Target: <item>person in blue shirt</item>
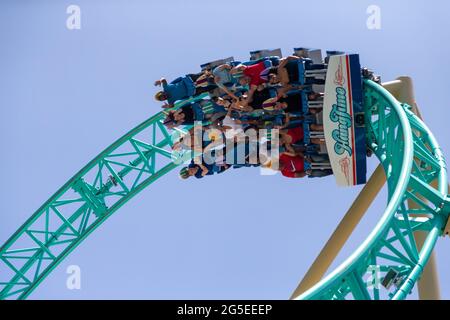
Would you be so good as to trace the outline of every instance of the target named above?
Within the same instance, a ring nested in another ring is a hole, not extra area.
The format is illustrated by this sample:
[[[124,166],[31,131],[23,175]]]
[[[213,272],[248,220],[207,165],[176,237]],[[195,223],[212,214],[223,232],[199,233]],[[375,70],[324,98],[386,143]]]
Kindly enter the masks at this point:
[[[199,74],[189,74],[183,77],[178,78],[169,83],[164,77],[154,82],[155,86],[162,86],[163,90],[156,93],[155,98],[158,101],[168,101],[163,107],[168,108],[172,107],[176,101],[183,100],[213,90],[217,87],[211,75],[207,73],[201,73]]]
[[[236,100],[239,98],[232,92],[237,90],[238,84],[236,78],[231,75],[230,71],[234,68],[229,64],[224,64],[214,68],[212,72],[214,76],[214,80],[217,86],[225,93],[230,97]]]
[[[221,85],[231,85],[235,83],[236,83],[235,79],[230,73],[233,67],[229,64],[223,64],[214,68],[212,72],[214,76],[214,80],[216,84]]]
[[[179,100],[187,99],[195,94],[195,85],[190,77],[186,76],[187,77],[180,77],[176,79],[169,83],[167,81],[164,77],[160,79],[155,82],[155,86],[162,85],[163,90],[156,93],[155,98],[158,101],[167,101],[167,104],[163,107],[172,107],[175,102]]]

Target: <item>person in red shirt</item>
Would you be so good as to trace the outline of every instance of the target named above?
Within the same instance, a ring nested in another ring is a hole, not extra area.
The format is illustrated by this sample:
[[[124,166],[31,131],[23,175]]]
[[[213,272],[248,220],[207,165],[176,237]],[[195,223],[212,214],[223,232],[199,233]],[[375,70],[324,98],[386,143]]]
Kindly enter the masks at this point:
[[[293,178],[301,178],[305,177],[308,173],[304,169],[304,159],[303,155],[294,154],[286,152],[282,152],[279,157],[279,171],[281,171],[282,175],[286,177]]]
[[[232,69],[229,73],[234,77],[238,77],[238,81],[241,86],[249,86],[249,90],[247,96],[250,103],[253,98],[253,94],[257,89],[268,81],[261,77],[261,73],[268,68],[269,63],[271,65],[270,60],[264,60],[260,62],[249,66],[244,65],[240,65]]]
[[[287,144],[288,143],[296,143],[300,141],[303,141],[304,137],[304,132],[303,128],[299,126],[299,127],[288,129],[286,132],[286,136],[285,136]]]
[[[286,130],[280,130],[280,144],[284,146],[289,152],[293,152],[291,144],[298,144],[303,142],[304,138],[304,131],[303,127],[299,126]],[[312,144],[323,144],[325,143],[324,139],[320,138],[311,138],[310,140]],[[323,131],[323,126],[314,124],[310,124],[310,128],[315,131]]]
[[[304,132],[303,128],[299,126],[299,127],[294,128],[287,130],[281,130],[280,133],[280,145],[285,147],[286,151],[291,152],[295,152],[292,146],[292,144],[298,143],[302,143],[304,139]]]
[[[244,79],[240,80],[241,86],[243,81],[244,82],[245,82],[251,86],[258,86],[266,82],[268,82],[262,78],[261,77],[261,72],[265,70],[266,69],[265,62],[263,61],[256,64],[248,66],[245,66],[242,71],[243,75],[244,75]]]

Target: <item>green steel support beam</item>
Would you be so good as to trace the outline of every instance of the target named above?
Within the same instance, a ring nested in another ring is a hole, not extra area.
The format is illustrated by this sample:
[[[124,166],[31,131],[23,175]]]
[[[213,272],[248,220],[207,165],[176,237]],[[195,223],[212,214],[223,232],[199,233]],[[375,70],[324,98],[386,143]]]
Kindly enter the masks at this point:
[[[12,298],[25,299],[57,265],[106,219],[139,192],[176,167],[186,159],[191,157],[190,152],[182,153],[176,157],[172,156],[171,147],[172,137],[186,132],[186,128],[169,133],[161,122],[165,115],[160,112],[138,126],[115,142],[81,170],[60,189],[23,224],[0,249],[0,299]],[[129,175],[134,170],[138,175]]]
[[[360,285],[365,282],[371,299],[403,299],[407,297],[418,280],[431,254],[438,237],[442,235],[449,216],[448,203],[448,187],[446,166],[442,152],[431,132],[421,120],[411,112],[409,106],[400,104],[392,95],[380,86],[366,79],[364,86],[366,114],[367,142],[384,167],[388,184],[388,203],[385,211],[375,228],[355,252],[337,268],[313,287],[297,298],[302,299],[366,299],[367,295]],[[414,232],[419,230],[427,231],[426,241],[419,252],[414,239]],[[408,200],[414,201],[419,207],[406,209]],[[373,277],[377,277],[383,285],[374,285]],[[432,186],[431,181],[438,181],[436,188]],[[387,280],[392,276],[392,281]]]

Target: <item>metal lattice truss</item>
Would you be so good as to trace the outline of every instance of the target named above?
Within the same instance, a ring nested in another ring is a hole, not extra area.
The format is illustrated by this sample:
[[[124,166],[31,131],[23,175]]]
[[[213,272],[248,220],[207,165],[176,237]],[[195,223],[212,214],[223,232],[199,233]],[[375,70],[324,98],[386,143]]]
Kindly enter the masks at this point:
[[[175,139],[187,131],[181,130],[169,132],[162,123],[163,113],[158,113],[121,138],[103,152],[78,173],[50,198],[0,249],[0,298],[25,298],[58,264],[70,252],[85,238],[113,213],[140,191],[170,171],[190,156],[188,152],[175,157],[170,147]]]
[[[339,267],[315,286],[298,298],[303,299],[404,299],[411,291],[428,260],[438,236],[442,234],[450,209],[448,198],[446,166],[442,153],[432,134],[423,122],[409,110],[409,105],[402,105],[380,86],[370,81],[365,81],[365,91],[367,144],[376,155],[383,166],[386,174],[389,198],[385,213],[372,232],[360,247]],[[427,239],[420,251],[417,246],[414,235],[418,231],[427,232]]]

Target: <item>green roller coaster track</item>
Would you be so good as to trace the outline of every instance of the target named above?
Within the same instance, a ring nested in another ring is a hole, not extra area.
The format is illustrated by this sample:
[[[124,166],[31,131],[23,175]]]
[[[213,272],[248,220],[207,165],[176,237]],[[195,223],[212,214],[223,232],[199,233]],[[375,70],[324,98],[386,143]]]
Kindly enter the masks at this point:
[[[379,159],[386,173],[389,197],[387,207],[379,222],[358,249],[342,264],[320,282],[298,298],[303,299],[404,299],[411,291],[426,265],[437,239],[442,233],[450,211],[450,201],[448,197],[446,165],[441,151],[431,132],[422,121],[411,112],[409,106],[398,102],[381,86],[369,80],[365,80],[364,87],[366,133],[368,146]],[[84,167],[46,202],[12,235],[0,249],[0,299],[25,299],[65,257],[112,214],[139,192],[192,156],[189,152],[175,156],[170,147],[175,135],[183,134],[188,129],[168,131],[161,122],[165,114],[160,112],[138,126],[119,139]],[[395,273],[395,285],[388,289],[378,285],[367,285],[374,276],[369,270],[376,270],[382,280],[388,273]],[[413,234],[417,231],[427,231],[427,239],[421,249],[417,248]],[[417,209],[408,208],[407,200],[411,200],[418,205]],[[431,186],[431,182],[437,182],[437,189]]]

